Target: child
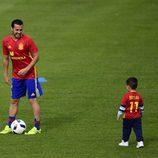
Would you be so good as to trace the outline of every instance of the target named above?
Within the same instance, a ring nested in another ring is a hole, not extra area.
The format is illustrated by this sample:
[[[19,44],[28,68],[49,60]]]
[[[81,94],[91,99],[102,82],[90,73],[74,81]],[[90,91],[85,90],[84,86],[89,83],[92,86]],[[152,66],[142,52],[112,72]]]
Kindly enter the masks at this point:
[[[122,100],[122,102],[118,111],[117,118],[118,121],[120,117],[124,112],[123,119],[123,129],[122,142],[118,144],[120,145],[118,146],[123,146],[125,147],[129,145],[129,143],[128,143],[132,128],[133,128],[134,131],[136,136],[137,141],[137,145],[136,148],[140,148],[144,147],[142,132],[142,121],[141,123],[142,112],[144,111],[144,107],[143,102],[141,95],[136,92],[136,90],[138,82],[137,78],[133,77],[129,77],[126,82],[127,86],[126,87],[128,91],[123,97]]]

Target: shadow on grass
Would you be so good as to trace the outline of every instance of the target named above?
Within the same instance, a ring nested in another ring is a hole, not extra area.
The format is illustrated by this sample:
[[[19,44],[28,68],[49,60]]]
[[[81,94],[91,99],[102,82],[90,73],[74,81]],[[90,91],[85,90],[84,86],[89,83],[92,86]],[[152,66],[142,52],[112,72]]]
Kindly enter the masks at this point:
[[[57,116],[48,118],[49,117],[43,119],[45,120],[41,121],[43,122],[42,127],[42,129],[43,127],[45,131],[51,130],[61,126],[61,127],[67,125],[65,124],[69,124],[75,121],[76,118],[74,117],[69,116],[67,115],[68,116],[64,115],[59,115],[61,116]]]
[[[151,147],[149,146],[153,147],[151,146],[155,147],[158,141],[158,137],[156,136],[152,137],[145,137],[144,139],[144,143],[145,147]]]

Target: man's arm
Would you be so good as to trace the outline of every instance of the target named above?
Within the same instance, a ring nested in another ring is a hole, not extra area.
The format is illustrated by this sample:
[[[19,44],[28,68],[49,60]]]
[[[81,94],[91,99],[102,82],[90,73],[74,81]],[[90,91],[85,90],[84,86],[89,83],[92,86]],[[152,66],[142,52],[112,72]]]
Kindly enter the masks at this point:
[[[4,75],[4,80],[6,84],[10,85],[11,83],[10,78],[8,76],[9,60],[9,55],[3,55],[3,61]]]
[[[30,69],[35,66],[35,65],[38,61],[39,60],[39,56],[38,52],[36,53],[32,53],[32,58],[33,58],[29,65],[26,67],[20,70],[18,73],[19,76],[25,76]]]

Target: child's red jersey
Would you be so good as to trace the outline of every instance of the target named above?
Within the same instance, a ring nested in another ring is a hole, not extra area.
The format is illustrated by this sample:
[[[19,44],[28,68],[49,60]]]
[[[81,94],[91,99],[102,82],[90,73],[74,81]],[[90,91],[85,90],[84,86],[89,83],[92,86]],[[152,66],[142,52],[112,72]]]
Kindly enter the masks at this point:
[[[124,117],[122,118],[128,119],[132,119],[141,118],[141,114],[140,107],[144,106],[143,105],[143,103],[142,96],[135,91],[131,92],[126,93],[124,96],[123,95],[121,106],[125,107]]]

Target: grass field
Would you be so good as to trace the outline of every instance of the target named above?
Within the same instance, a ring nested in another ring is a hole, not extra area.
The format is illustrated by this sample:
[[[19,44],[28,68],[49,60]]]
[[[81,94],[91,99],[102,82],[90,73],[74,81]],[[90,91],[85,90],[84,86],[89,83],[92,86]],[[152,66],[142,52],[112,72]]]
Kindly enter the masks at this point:
[[[157,103],[158,95],[158,38],[158,1],[154,0],[43,0],[13,0],[15,1],[6,0],[1,2],[0,9],[0,41],[10,33],[10,22],[16,18],[21,18],[24,22],[24,32],[32,37],[38,46],[40,51],[40,60],[38,64],[39,76],[47,79],[47,83],[41,83],[45,94],[39,100],[41,107],[41,122],[42,134],[34,136],[16,135],[12,134],[8,135],[0,135],[0,155],[4,158],[65,158],[122,158],[126,157],[131,158],[158,158],[158,117],[157,113],[158,109]],[[130,76],[136,76],[139,80],[139,86],[138,90],[143,96],[145,104],[145,111],[143,119],[143,129],[145,144],[145,148],[139,150],[135,148],[136,142],[133,132],[130,139],[130,147],[121,149],[118,145],[121,139],[122,121],[116,122],[116,115],[122,96],[126,91],[125,86],[125,80]],[[0,64],[0,125],[0,129],[4,128],[7,121],[7,115],[10,97],[10,87],[4,84],[2,64]],[[17,118],[21,118],[26,122],[28,129],[32,128],[33,123],[32,110],[26,98],[22,98],[19,111]]]

